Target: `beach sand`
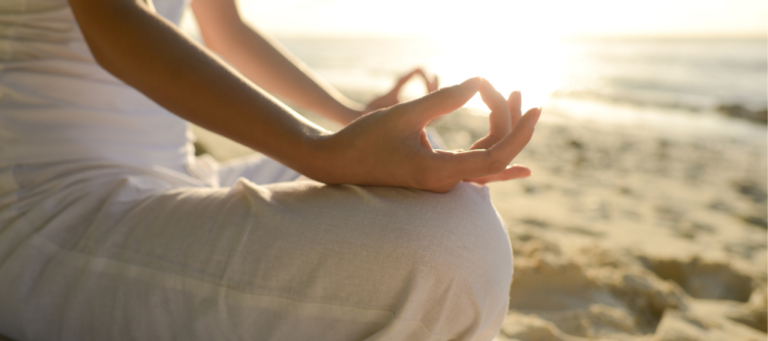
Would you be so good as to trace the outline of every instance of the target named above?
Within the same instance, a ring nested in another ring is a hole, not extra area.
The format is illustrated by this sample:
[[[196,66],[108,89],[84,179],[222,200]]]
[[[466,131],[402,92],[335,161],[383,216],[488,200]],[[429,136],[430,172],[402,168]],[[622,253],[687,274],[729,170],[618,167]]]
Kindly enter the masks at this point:
[[[537,127],[536,137],[517,161],[528,164],[535,172],[531,179],[490,185],[495,204],[507,223],[515,254],[515,274],[511,290],[510,313],[499,339],[536,340],[766,340],[766,141],[757,142],[726,137],[661,135],[653,130],[559,122]]]
[[[531,143],[515,161],[533,168],[533,176],[527,179],[490,184],[493,201],[508,226],[515,257],[509,315],[497,340],[766,340],[766,245],[766,140],[732,134],[677,133],[669,128],[626,124],[608,124],[562,118],[541,120]],[[455,113],[433,124],[450,148],[464,147],[487,131],[486,118],[464,113]],[[249,153],[248,149],[196,128],[200,143],[221,160]],[[326,126],[329,122],[310,117]]]

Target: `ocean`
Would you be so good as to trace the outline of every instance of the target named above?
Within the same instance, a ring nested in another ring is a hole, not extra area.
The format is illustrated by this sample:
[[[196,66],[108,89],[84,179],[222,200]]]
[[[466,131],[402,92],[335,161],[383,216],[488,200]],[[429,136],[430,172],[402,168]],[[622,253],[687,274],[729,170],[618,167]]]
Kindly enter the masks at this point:
[[[470,77],[481,76],[489,79],[500,92],[507,94],[515,89],[523,92],[523,107],[543,106],[545,112],[544,119],[571,119],[630,125],[652,125],[669,130],[670,135],[688,131],[710,134],[725,134],[759,140],[766,139],[766,125],[746,119],[727,116],[725,112],[746,113],[753,117],[768,108],[768,41],[764,38],[739,39],[731,38],[588,38],[545,41],[527,41],[518,36],[505,43],[479,37],[469,44],[467,39],[408,37],[381,37],[276,36],[274,38],[327,81],[351,98],[363,102],[389,90],[396,78],[417,66],[440,76],[442,86],[457,84]],[[425,94],[425,86],[414,80],[404,87],[403,100],[415,99]],[[478,95],[467,103],[465,112],[483,116],[489,113]],[[188,13],[182,27],[188,34],[199,39],[195,24]]]
[[[554,116],[602,121],[639,122],[656,122],[662,125],[677,124],[709,127],[716,130],[741,132],[746,129],[764,138],[765,125],[747,122],[743,119],[726,117],[717,110],[723,106],[735,106],[751,111],[765,110],[768,91],[768,45],[765,39],[652,39],[648,38],[576,39],[514,47],[492,48],[485,46],[452,46],[450,41],[431,40],[423,38],[399,38],[277,37],[284,46],[332,84],[351,97],[361,100],[386,91],[398,76],[417,66],[439,75],[443,85],[456,84],[469,77],[480,76],[487,78],[504,94],[516,89],[523,91],[523,107],[542,106]],[[404,99],[416,98],[424,94],[424,87],[418,82],[413,82],[405,88]],[[480,115],[488,112],[477,95],[467,106]]]

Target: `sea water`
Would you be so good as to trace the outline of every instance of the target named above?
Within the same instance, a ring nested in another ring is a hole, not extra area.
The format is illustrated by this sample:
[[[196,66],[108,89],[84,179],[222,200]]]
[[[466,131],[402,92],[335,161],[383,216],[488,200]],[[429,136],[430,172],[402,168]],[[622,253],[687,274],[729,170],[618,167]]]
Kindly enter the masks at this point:
[[[764,38],[745,39],[723,38],[637,38],[530,40],[515,39],[503,40],[478,38],[473,42],[441,35],[432,38],[403,36],[395,37],[367,36],[343,37],[316,36],[292,37],[277,35],[276,40],[331,84],[353,99],[363,102],[389,90],[396,78],[416,67],[421,67],[431,73],[439,75],[443,86],[457,84],[470,77],[483,76],[505,95],[514,90],[522,90],[524,107],[544,106],[546,114],[542,119],[571,119],[592,121],[597,124],[615,122],[627,125],[652,125],[675,135],[685,130],[709,134],[715,133],[766,140],[766,125],[724,115],[716,110],[722,105],[740,106],[752,111],[763,110],[768,106],[768,41]],[[425,87],[415,80],[406,85],[401,99],[410,100],[424,95]],[[472,114],[485,115],[489,112],[478,95],[464,105]],[[191,15],[187,13],[181,28],[200,41],[199,34]]]
[[[556,116],[604,121],[635,122],[655,122],[659,125],[688,126],[692,129],[725,130],[741,134],[746,130],[758,138],[764,138],[765,126],[738,119],[725,117],[716,111],[720,105],[738,105],[751,110],[765,110],[768,90],[768,45],[765,39],[655,39],[647,38],[575,39],[492,48],[487,46],[452,46],[450,40],[402,37],[395,38],[375,37],[277,37],[284,46],[329,82],[351,96],[364,99],[387,91],[397,77],[417,66],[440,75],[443,85],[456,84],[469,77],[485,76],[503,93],[521,89],[524,107],[543,106]],[[404,99],[411,99],[423,95],[425,89],[416,82],[405,88]],[[480,114],[488,113],[477,95],[466,105]]]

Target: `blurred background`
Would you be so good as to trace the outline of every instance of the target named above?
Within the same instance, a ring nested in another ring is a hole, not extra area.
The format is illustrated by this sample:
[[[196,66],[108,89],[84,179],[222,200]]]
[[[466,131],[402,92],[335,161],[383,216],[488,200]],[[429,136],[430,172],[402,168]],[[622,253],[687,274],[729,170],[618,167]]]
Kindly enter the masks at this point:
[[[524,107],[544,106],[544,113],[531,143],[515,161],[532,167],[532,178],[490,185],[494,203],[508,226],[516,258],[509,316],[498,340],[766,340],[766,270],[768,266],[766,224],[766,112],[768,93],[768,2],[763,0],[533,1],[468,1],[392,0],[385,2],[342,0],[240,0],[240,10],[245,20],[274,38],[348,97],[363,103],[388,90],[397,78],[418,65],[440,76],[443,85],[452,85],[474,76],[486,77],[504,94],[521,89]],[[430,124],[442,137],[447,148],[465,148],[488,132],[487,111],[478,95],[463,108]],[[195,126],[200,145],[220,161],[253,152]],[[426,88],[416,79],[406,85],[403,100],[418,98]],[[200,40],[192,14],[188,12],[182,24],[184,31]],[[332,131],[339,126],[296,107],[297,111]]]
[[[298,0],[278,1],[241,0],[239,4],[244,18],[254,26],[271,35],[320,75],[353,99],[364,101],[389,89],[395,79],[417,65],[439,75],[444,85],[456,84],[477,74],[488,79],[503,93],[522,90],[524,107],[545,106],[549,117],[603,122],[676,124],[675,129],[697,130],[706,129],[708,133],[762,136],[764,125],[766,118],[766,68],[768,17],[768,3],[759,0],[647,1],[641,4],[599,0],[585,1],[509,1],[487,0],[460,2],[417,0],[392,0],[385,5],[353,0]],[[424,85],[412,80],[405,89],[403,99],[414,99],[424,94]],[[478,95],[465,106],[478,116],[488,113]],[[188,12],[182,25],[193,37],[199,37],[193,15]],[[468,138],[459,136],[459,142],[469,143]]]

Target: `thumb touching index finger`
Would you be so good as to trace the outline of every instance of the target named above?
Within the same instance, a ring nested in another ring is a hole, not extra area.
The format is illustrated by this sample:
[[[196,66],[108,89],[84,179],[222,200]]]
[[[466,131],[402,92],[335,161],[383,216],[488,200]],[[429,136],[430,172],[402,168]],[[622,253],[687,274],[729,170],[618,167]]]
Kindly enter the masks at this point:
[[[476,77],[467,80],[460,84],[440,89],[427,95],[406,104],[420,122],[428,122],[437,117],[454,111],[462,106],[477,93],[482,82],[482,77]]]

